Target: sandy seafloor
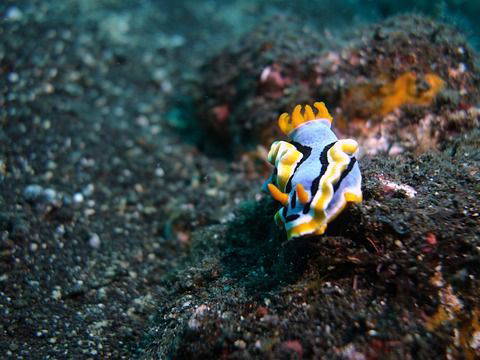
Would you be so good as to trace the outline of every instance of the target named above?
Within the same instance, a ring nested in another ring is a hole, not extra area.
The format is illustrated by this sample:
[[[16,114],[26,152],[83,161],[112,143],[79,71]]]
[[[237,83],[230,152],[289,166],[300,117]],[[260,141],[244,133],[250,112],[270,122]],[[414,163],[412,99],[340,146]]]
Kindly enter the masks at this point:
[[[301,1],[297,9],[280,2],[196,2],[62,1],[5,1],[0,7],[0,357],[15,359],[216,359],[265,359],[336,358],[356,359],[471,358],[480,357],[480,187],[480,134],[478,130],[478,97],[468,103],[456,102],[468,124],[419,151],[407,148],[397,156],[381,151],[362,158],[364,202],[347,210],[321,238],[288,242],[272,222],[277,205],[259,190],[270,169],[265,162],[266,148],[249,144],[250,148],[232,151],[217,144],[234,141],[236,134],[218,141],[197,110],[198,102],[209,103],[208,82],[220,82],[229,75],[199,70],[226,46],[242,48],[241,36],[263,20],[276,15],[302,17],[324,43],[325,49],[346,44],[357,29],[404,10],[386,2],[362,7],[353,2],[333,6],[327,2],[313,6]],[[478,35],[468,12],[476,7],[445,2],[442,9],[419,4],[417,9],[456,23],[473,49]],[[471,65],[466,82],[478,90],[478,73]],[[471,49],[470,63],[477,63],[476,53]]]

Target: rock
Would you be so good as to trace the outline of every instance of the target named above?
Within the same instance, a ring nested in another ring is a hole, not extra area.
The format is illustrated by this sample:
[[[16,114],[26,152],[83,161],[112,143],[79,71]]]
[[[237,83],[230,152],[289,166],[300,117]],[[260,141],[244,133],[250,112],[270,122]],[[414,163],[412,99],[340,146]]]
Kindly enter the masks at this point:
[[[364,28],[346,47],[324,50],[318,38],[304,26],[300,30],[291,19],[279,18],[271,19],[228,47],[220,54],[206,62],[202,68],[203,79],[198,92],[198,115],[212,136],[216,136],[222,144],[237,153],[260,143],[267,146],[280,137],[277,127],[277,119],[282,112],[290,112],[296,104],[312,104],[316,101],[325,101],[334,118],[333,126],[340,137],[353,137],[361,143],[363,152],[373,154],[383,151],[402,152],[406,149],[414,149],[419,153],[438,146],[452,136],[477,127],[479,123],[478,116],[470,114],[459,120],[459,112],[478,112],[480,71],[474,60],[474,52],[466,43],[464,38],[453,28],[424,17],[408,15],[394,17]]]
[[[43,194],[44,189],[40,185],[34,184],[30,185],[29,185],[24,189],[23,194],[24,196],[27,201],[34,201],[40,198]]]
[[[101,243],[101,241],[99,235],[95,233],[93,233],[89,238],[88,242],[91,247],[95,249],[97,249],[100,247]]]

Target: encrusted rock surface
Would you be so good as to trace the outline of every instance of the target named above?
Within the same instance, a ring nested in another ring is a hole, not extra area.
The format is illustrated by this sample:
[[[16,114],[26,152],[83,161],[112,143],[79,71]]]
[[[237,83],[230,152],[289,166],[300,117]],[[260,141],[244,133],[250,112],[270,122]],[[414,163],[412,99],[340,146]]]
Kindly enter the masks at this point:
[[[461,132],[478,126],[480,94],[479,90],[480,76],[474,53],[460,33],[450,27],[421,16],[406,15],[388,19],[378,24],[367,26],[351,39],[349,44],[334,46],[304,26],[295,26],[296,21],[286,18],[276,18],[252,31],[207,62],[203,67],[198,99],[198,120],[210,128],[210,133],[237,153],[259,143],[268,144],[279,135],[274,125],[280,113],[289,111],[298,103],[312,103],[319,100],[325,101],[336,121],[333,125],[341,135],[358,138],[368,153],[386,152],[397,153],[407,149],[419,152],[439,147],[443,141]],[[394,84],[402,75],[412,79],[409,86]],[[324,43],[331,45],[325,49]]]

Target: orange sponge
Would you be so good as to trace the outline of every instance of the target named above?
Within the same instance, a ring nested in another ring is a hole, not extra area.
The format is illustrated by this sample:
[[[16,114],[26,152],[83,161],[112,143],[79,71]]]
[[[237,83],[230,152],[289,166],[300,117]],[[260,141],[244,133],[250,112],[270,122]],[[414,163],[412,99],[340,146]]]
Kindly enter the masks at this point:
[[[428,85],[428,89],[423,89],[418,85],[416,73],[410,72],[406,72],[393,81],[381,87],[379,94],[381,98],[381,105],[378,111],[379,115],[384,115],[403,105],[409,104],[412,105],[421,105],[425,106],[430,105],[432,101],[440,90],[444,87],[444,82],[440,77],[430,72],[423,77]]]

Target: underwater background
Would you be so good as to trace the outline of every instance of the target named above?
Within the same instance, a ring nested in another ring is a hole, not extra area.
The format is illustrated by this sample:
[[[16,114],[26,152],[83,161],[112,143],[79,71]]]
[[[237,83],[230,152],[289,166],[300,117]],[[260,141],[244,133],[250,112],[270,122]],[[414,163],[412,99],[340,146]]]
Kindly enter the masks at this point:
[[[478,51],[480,47],[479,0],[422,1],[323,1],[75,0],[47,1],[5,0],[0,3],[0,355],[4,359],[385,359],[435,358],[470,359],[480,358],[480,72]],[[362,173],[363,202],[351,206],[329,225],[325,235],[289,240],[272,218],[280,206],[261,187],[273,170],[266,157],[272,141],[286,138],[278,129],[277,117],[299,105],[323,100],[334,118],[332,128],[339,138],[355,138],[361,147],[357,155]]]

